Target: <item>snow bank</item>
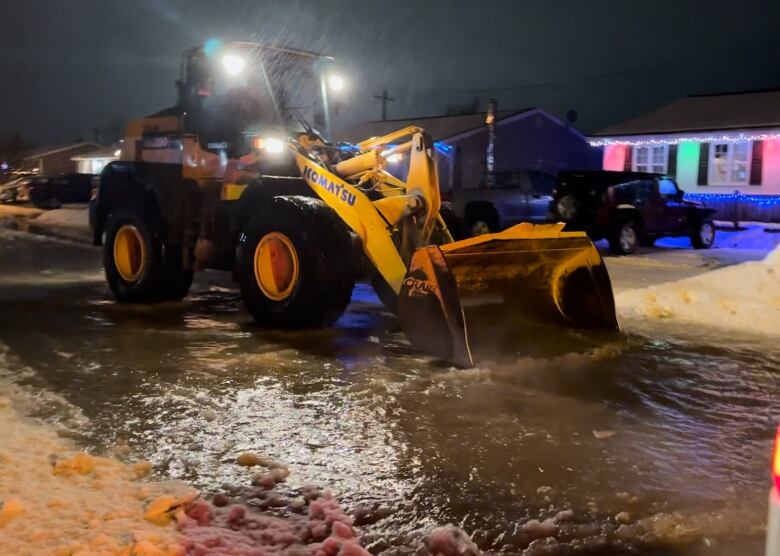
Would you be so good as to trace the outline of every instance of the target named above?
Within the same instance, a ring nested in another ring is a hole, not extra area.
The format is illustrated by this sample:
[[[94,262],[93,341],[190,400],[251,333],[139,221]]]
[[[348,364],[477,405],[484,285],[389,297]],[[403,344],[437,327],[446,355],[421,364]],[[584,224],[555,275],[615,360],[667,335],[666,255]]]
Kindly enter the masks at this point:
[[[178,482],[146,483],[137,481],[151,470],[150,465],[142,463],[129,465],[113,459],[95,457],[84,453],[74,452],[72,447],[45,426],[25,420],[18,415],[8,397],[0,397],[0,434],[3,440],[0,450],[0,545],[6,554],[45,555],[98,554],[173,555],[182,553],[180,537],[172,527],[160,527],[171,519],[161,512],[155,512],[154,502],[162,497],[171,501],[171,506],[180,506],[196,497],[197,492]]]
[[[651,325],[661,321],[731,332],[747,337],[780,337],[780,247],[776,247],[763,261],[745,263],[719,269],[693,277],[674,282],[622,292],[615,297],[619,319],[630,327]]]
[[[47,211],[34,219],[33,222],[39,225],[61,227],[87,231],[89,230],[89,223],[88,208],[64,208]]]

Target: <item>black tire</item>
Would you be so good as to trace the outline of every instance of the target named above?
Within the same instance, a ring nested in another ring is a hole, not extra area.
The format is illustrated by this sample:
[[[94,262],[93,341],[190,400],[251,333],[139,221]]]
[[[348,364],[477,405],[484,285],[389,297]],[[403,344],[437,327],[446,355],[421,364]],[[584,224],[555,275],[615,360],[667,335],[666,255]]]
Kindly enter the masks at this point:
[[[458,217],[456,213],[450,207],[442,207],[440,210],[440,214],[450,234],[455,241],[469,237],[464,229],[464,221]],[[442,242],[436,240],[438,238],[432,238],[432,242],[438,244]]]
[[[120,209],[111,213],[107,219],[103,255],[104,270],[109,286],[118,301],[132,303],[146,303],[184,299],[187,294],[193,281],[193,271],[182,269],[182,248],[167,246],[161,240],[159,230],[159,222],[154,222],[152,218],[141,216],[140,211],[132,209]],[[119,231],[126,227],[135,228],[143,246],[140,268],[137,277],[129,279],[118,268],[115,256],[115,244]]]
[[[492,206],[483,206],[471,208],[467,207],[464,222],[464,228],[463,232],[466,237],[472,237],[488,233],[493,233],[499,231],[499,221],[498,216],[495,210]]]
[[[566,194],[555,201],[554,212],[555,219],[559,220],[568,224],[573,224],[578,221],[580,214],[580,204],[574,195]]]
[[[710,249],[714,243],[715,237],[715,227],[713,221],[708,219],[703,219],[696,223],[693,230],[691,232],[690,237],[692,244],[695,249]]]
[[[350,300],[355,281],[350,237],[345,225],[333,210],[320,200],[295,195],[273,197],[258,203],[254,217],[249,221],[240,237],[238,253],[238,277],[243,299],[256,322],[261,325],[276,328],[320,328],[330,326],[342,315]],[[284,298],[272,299],[263,289],[255,270],[255,258],[262,239],[273,233],[280,234],[293,247],[298,273],[280,295]]]
[[[636,223],[630,219],[624,219],[616,226],[609,238],[609,243],[610,249],[614,254],[627,255],[634,253],[639,245],[639,232]]]

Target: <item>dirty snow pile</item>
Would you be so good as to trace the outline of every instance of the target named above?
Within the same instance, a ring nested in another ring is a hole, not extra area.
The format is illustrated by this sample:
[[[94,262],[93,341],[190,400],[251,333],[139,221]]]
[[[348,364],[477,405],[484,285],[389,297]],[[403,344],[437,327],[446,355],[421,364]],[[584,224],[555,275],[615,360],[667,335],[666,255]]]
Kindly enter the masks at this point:
[[[78,230],[89,231],[89,221],[88,210],[85,208],[62,208],[44,212],[44,213],[34,219],[34,223],[42,225],[69,228]]]
[[[686,325],[696,325],[704,328],[732,332],[739,335],[754,337],[775,337],[780,335],[780,247],[776,247],[763,261],[744,263],[719,269],[675,282],[622,292],[616,296],[616,306],[620,320],[633,326],[649,319],[653,321],[661,320]]]
[[[156,509],[154,502],[160,499],[170,502],[168,506],[180,506],[195,498],[197,492],[178,482],[146,483],[137,481],[152,470],[148,463],[125,464],[115,459],[101,458],[78,452],[46,427],[22,419],[13,408],[8,398],[0,397],[0,433],[3,439],[0,450],[0,544],[5,554],[46,555],[94,554],[173,555],[181,552],[181,542],[173,527],[160,527],[171,519]]]

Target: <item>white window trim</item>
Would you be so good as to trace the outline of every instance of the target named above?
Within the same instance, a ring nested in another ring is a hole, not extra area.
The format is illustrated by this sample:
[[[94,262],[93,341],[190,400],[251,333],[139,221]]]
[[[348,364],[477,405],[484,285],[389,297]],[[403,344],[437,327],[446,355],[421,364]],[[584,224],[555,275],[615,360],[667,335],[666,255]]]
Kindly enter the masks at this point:
[[[634,151],[631,158],[631,167],[633,172],[642,172],[655,173],[652,169],[655,165],[653,162],[653,149],[663,149],[663,170],[659,173],[666,174],[668,170],[669,154],[669,145],[663,144],[665,145],[639,146],[634,147]],[[644,164],[640,167],[637,162],[637,154],[636,150],[641,148],[648,149],[648,162]]]
[[[715,142],[709,144],[707,176],[707,185],[714,186],[748,186],[750,183],[750,177],[752,166],[753,141],[744,141],[747,145],[746,173],[744,181],[732,180],[733,161],[734,143],[721,143]],[[714,179],[715,157],[715,146],[722,144],[728,146],[727,155],[727,166],[729,170],[728,178],[724,181],[718,181]]]

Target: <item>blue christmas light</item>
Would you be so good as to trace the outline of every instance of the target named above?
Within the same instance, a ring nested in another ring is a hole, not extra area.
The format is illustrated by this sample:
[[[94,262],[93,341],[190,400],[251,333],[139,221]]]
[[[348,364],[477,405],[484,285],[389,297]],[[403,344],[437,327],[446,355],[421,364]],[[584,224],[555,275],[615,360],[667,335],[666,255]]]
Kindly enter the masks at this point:
[[[437,140],[434,144],[435,149],[442,154],[446,156],[450,155],[454,149],[454,147],[445,143]]]
[[[780,196],[758,195],[748,195],[736,193],[685,193],[684,199],[691,201],[698,201],[704,203],[705,205],[709,202],[738,202],[742,204],[752,205],[757,207],[768,208],[780,206]]]

